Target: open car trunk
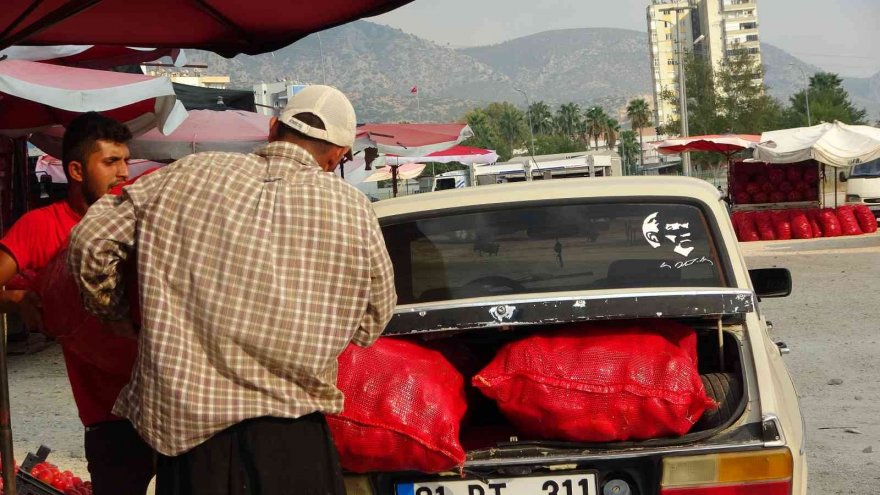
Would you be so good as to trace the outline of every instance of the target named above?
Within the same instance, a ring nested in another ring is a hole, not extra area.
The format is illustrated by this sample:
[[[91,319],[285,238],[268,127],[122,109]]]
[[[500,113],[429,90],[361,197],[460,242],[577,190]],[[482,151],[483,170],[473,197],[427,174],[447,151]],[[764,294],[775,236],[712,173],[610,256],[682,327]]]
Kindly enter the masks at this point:
[[[729,326],[723,333],[723,346],[719,345],[719,335],[717,320],[691,318],[676,320],[694,329],[697,335],[698,368],[709,397],[720,404],[717,410],[705,412],[702,417],[686,435],[638,441],[610,443],[589,443],[533,438],[518,429],[503,415],[496,403],[470,385],[473,376],[488,365],[504,345],[531,335],[555,330],[559,325],[542,324],[512,327],[496,326],[470,330],[460,330],[411,335],[402,337],[440,351],[465,377],[468,410],[462,425],[461,440],[470,460],[518,454],[525,448],[539,451],[560,453],[569,450],[616,450],[650,446],[670,446],[698,442],[722,431],[742,416],[747,404],[741,355],[741,342],[737,326]]]

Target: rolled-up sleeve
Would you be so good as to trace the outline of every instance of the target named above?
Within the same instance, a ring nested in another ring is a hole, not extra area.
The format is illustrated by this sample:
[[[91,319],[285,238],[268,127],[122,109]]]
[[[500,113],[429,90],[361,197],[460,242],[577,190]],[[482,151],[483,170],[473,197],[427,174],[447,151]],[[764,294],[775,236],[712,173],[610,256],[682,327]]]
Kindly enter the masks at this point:
[[[123,262],[129,258],[134,248],[137,225],[136,208],[130,196],[124,192],[120,196],[106,195],[93,205],[71,234],[67,261],[71,272],[79,288],[85,309],[103,321],[114,321],[129,318],[129,309],[125,291]]]
[[[371,277],[370,297],[364,316],[358,329],[353,337],[352,342],[362,347],[370,346],[381,334],[393,315],[397,300],[394,279],[393,268],[378,221],[371,210],[371,222],[368,236],[371,265],[370,273]]]

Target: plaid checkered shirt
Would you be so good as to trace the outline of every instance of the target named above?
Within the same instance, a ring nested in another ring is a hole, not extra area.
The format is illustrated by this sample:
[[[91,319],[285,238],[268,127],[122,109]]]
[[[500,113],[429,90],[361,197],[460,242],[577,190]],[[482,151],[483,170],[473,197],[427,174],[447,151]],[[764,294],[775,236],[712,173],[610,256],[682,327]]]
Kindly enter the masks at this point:
[[[126,187],[120,196],[107,195],[93,205],[71,235],[68,263],[79,285],[86,309],[104,321],[124,320],[129,314],[124,291],[124,260],[137,257],[142,321],[139,337],[140,352],[129,384],[120,394],[113,413],[130,419],[138,431],[160,453],[173,456],[186,452],[227,427],[250,418],[266,416],[294,418],[316,411],[340,412],[344,397],[336,387],[337,357],[350,342],[367,347],[379,336],[390,318],[396,301],[392,267],[377,220],[366,196],[333,174],[322,171],[307,151],[291,143],[275,141],[255,154],[206,153],[189,156]]]

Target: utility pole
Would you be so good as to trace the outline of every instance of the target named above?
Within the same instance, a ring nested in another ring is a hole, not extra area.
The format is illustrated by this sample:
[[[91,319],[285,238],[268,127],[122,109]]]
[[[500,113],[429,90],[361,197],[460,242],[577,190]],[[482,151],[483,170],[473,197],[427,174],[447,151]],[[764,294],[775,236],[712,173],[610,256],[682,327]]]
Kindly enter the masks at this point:
[[[812,127],[811,118],[811,112],[809,100],[809,93],[810,89],[809,80],[805,71],[802,66],[791,63],[788,65],[798,68],[802,73],[804,78],[805,86],[805,95],[806,111],[808,122],[808,127]]]
[[[526,102],[527,108],[527,113],[528,123],[531,140],[531,155],[534,156],[535,150],[535,141],[533,129],[532,125],[531,108],[530,102],[527,93],[523,90],[518,88],[514,88],[514,90],[520,93],[524,96]]]
[[[694,8],[689,5],[686,7],[675,6],[676,16],[676,38],[679,72],[680,121],[681,125],[681,137],[685,138],[689,137],[688,107],[687,99],[686,76],[683,53],[683,44],[681,38],[681,10],[690,11]],[[683,173],[686,177],[691,175],[691,165],[689,153],[682,153],[682,165]]]

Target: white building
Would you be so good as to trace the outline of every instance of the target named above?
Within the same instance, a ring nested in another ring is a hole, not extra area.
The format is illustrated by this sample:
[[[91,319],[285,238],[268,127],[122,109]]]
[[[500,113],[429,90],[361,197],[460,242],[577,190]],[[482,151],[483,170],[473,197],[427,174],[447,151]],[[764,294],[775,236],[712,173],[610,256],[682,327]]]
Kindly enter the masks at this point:
[[[647,7],[647,20],[652,69],[655,116],[659,125],[679,119],[677,106],[661,97],[666,90],[677,100],[679,93],[678,62],[679,54],[684,58],[687,54],[693,53],[710,61],[714,70],[718,71],[726,60],[734,53],[747,52],[758,67],[762,64],[758,27],[757,0],[652,0],[652,4]]]
[[[253,87],[257,112],[269,116],[279,116],[281,110],[286,104],[289,99],[308,85],[298,82],[282,81],[280,82],[255,84]]]

